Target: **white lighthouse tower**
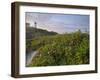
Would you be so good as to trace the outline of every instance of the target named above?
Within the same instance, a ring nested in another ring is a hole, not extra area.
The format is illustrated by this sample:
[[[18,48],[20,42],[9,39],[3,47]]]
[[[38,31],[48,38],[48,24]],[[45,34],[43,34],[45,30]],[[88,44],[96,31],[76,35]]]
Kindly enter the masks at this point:
[[[34,22],[34,27],[37,28],[37,22]]]

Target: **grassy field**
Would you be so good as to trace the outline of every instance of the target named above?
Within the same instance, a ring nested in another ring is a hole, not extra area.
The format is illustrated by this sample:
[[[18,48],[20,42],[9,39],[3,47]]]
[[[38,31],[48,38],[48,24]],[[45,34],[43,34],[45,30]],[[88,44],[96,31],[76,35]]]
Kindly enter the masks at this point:
[[[38,52],[34,58],[32,60],[31,64],[27,66],[30,66],[28,67],[39,66],[49,66],[64,65],[72,65],[85,64],[89,64],[89,34],[87,33],[82,33],[80,30],[75,32],[70,33],[60,34],[51,35],[47,35],[36,37],[35,37],[30,40],[27,39],[26,43],[26,47],[27,51],[31,50],[36,51]]]

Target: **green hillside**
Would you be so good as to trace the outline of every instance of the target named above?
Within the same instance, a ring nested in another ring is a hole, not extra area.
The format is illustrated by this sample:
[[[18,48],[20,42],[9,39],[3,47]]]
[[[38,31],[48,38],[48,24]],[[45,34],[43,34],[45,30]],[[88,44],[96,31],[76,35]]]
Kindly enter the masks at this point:
[[[87,33],[82,33],[79,29],[79,31],[71,33],[61,34],[54,33],[53,35],[48,35],[36,37],[32,38],[32,40],[27,41],[26,47],[28,48],[26,49],[31,49],[31,50],[39,52],[37,54],[32,60],[31,64],[28,66],[51,66],[56,65],[54,66],[59,65],[68,65],[83,64],[89,64],[89,34]],[[47,30],[46,32],[48,33]]]
[[[54,35],[58,33],[55,32],[52,32],[45,30],[37,28],[31,27],[26,27],[26,39],[30,39],[38,37],[46,36],[50,35]]]
[[[32,51],[33,49],[33,47],[31,45],[31,40],[33,40],[37,38],[39,39],[40,36],[42,38],[44,36],[49,36],[56,35],[58,33],[51,31],[52,32],[49,31],[37,28],[31,27],[27,26],[29,27],[26,27],[26,46],[27,44],[26,49],[27,54],[28,53]]]

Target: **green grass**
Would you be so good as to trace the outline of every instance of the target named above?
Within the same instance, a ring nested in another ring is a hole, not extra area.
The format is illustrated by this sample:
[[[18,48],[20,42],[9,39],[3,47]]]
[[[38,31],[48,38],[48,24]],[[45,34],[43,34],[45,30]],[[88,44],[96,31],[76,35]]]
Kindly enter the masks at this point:
[[[58,34],[49,36],[45,36],[34,38],[30,41],[27,41],[26,47],[28,48],[26,49],[30,49],[34,51],[38,51],[37,55],[33,58],[31,64],[29,65],[30,67],[37,66],[49,66],[64,65],[70,65],[85,64],[89,64],[89,34],[87,33],[82,33],[81,31],[77,31],[77,32],[62,34]]]

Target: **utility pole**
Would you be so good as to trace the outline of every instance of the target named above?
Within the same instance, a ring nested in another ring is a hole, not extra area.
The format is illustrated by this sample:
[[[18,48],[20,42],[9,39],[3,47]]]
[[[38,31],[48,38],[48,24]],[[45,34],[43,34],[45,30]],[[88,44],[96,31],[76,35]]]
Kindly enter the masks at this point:
[[[88,33],[87,29],[85,27],[85,33]]]

